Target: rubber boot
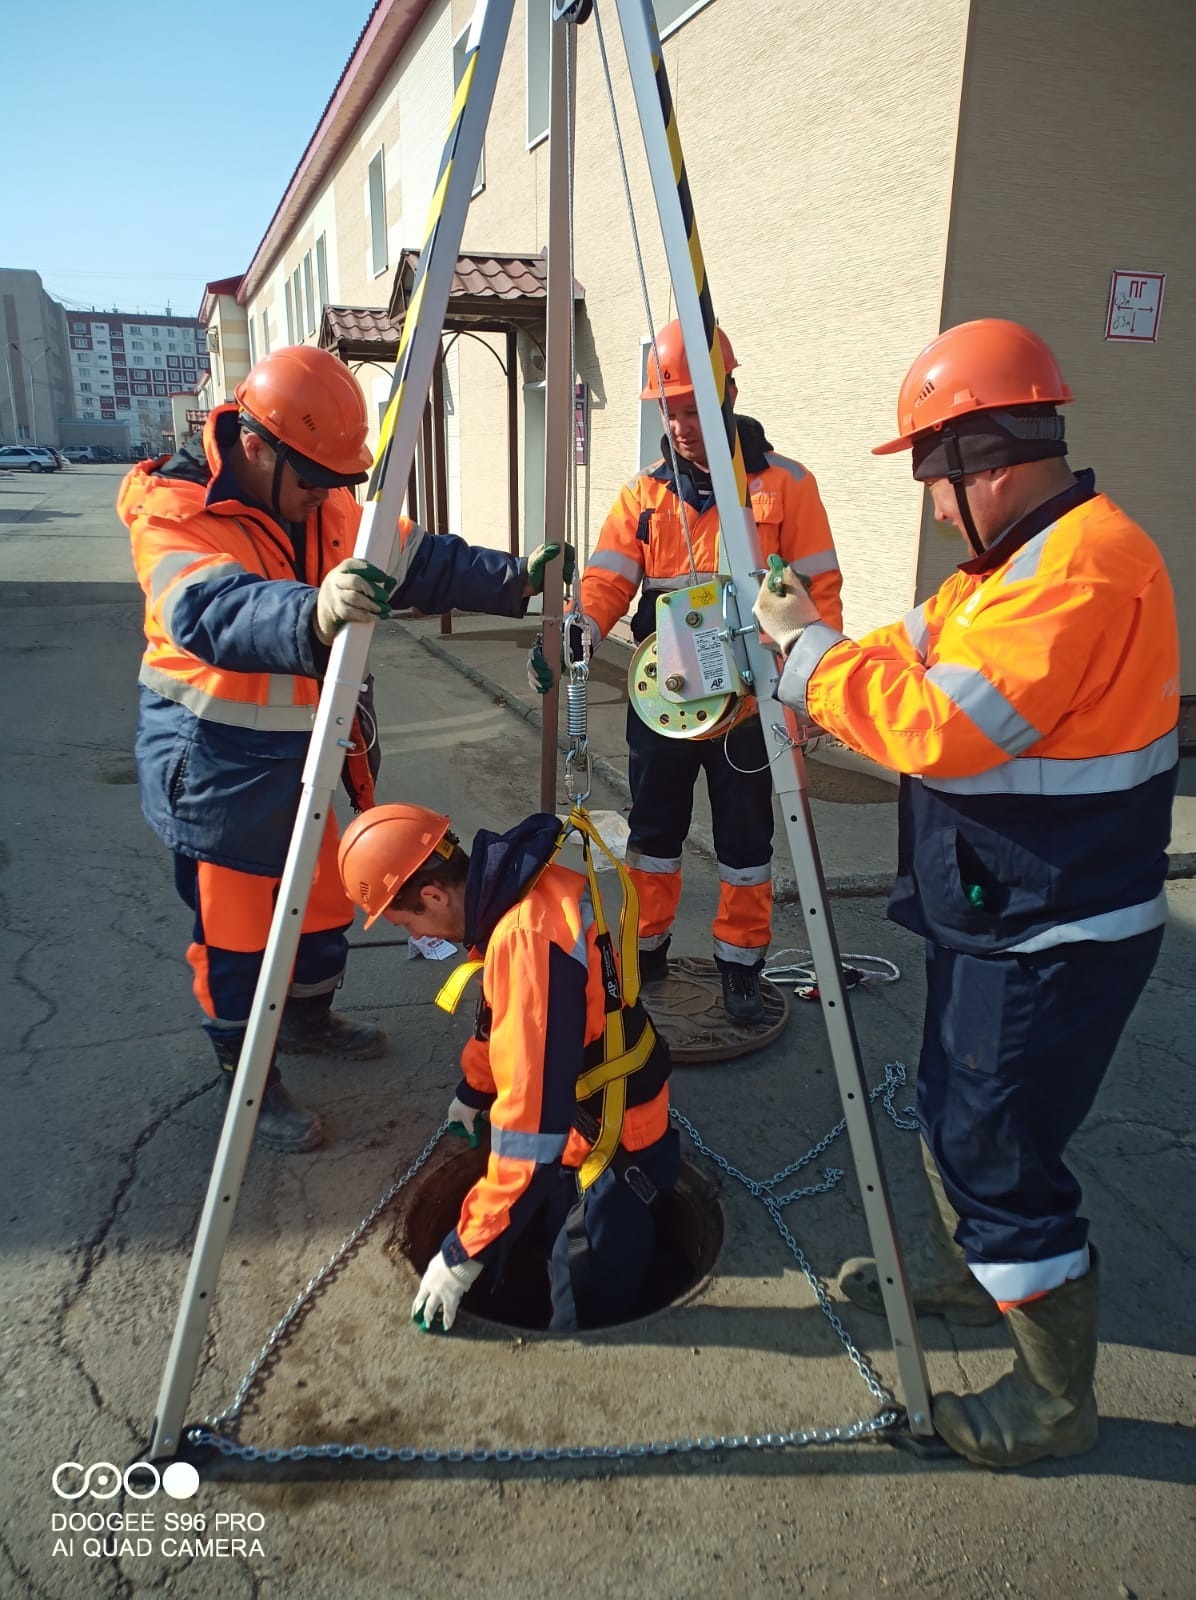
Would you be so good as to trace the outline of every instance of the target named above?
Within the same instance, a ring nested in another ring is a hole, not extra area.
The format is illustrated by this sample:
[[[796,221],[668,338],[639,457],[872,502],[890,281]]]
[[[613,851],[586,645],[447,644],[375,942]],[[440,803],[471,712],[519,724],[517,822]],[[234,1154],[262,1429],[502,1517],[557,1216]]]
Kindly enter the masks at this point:
[[[997,1323],[1002,1316],[995,1302],[974,1277],[954,1236],[960,1219],[946,1196],[941,1177],[925,1142],[920,1140],[923,1169],[929,1194],[929,1217],[922,1248],[906,1265],[915,1311],[918,1315],[941,1314],[950,1325],[983,1326]],[[885,1314],[875,1259],[863,1256],[845,1261],[838,1278],[838,1289],[852,1304],[878,1315]]]
[[[667,938],[659,946],[649,949],[639,948],[639,968],[641,984],[665,981],[669,978],[668,955],[671,938]]]
[[[377,1059],[385,1054],[388,1042],[384,1030],[372,1025],[355,1022],[332,1010],[332,990],[325,994],[308,997],[289,997],[285,1004],[277,1038],[278,1052],[287,1055],[320,1055],[349,1060]]]
[[[758,1024],[764,1021],[764,1004],[759,985],[759,974],[763,967],[763,960],[752,965],[728,961],[715,957],[716,963],[722,979],[723,1001],[725,1012],[733,1020],[749,1024]]]
[[[1098,1439],[1098,1419],[1093,1383],[1097,1346],[1099,1279],[1096,1255],[1093,1251],[1089,1273],[1005,1313],[1006,1326],[1015,1354],[1014,1369],[981,1394],[961,1396],[946,1392],[933,1398],[933,1422],[939,1435],[970,1463],[992,1469],[1016,1468],[1041,1459],[1078,1456],[1092,1450]]]
[[[257,1116],[255,1136],[263,1145],[284,1153],[305,1153],[321,1147],[326,1142],[323,1127],[318,1115],[304,1109],[295,1102],[283,1084],[276,1064],[271,1061]],[[240,1040],[212,1040],[222,1071],[222,1085],[227,1096],[231,1095],[241,1044]]]

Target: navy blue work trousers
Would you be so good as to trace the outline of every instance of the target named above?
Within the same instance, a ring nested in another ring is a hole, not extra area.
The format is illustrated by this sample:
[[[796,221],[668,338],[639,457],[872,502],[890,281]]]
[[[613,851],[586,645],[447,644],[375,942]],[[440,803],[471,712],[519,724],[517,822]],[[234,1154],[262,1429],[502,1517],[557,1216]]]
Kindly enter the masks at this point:
[[[646,1205],[611,1165],[579,1200],[575,1173],[561,1168],[559,1185],[550,1203],[555,1239],[548,1263],[552,1306],[550,1329],[564,1331],[626,1321],[634,1313],[652,1262],[656,1243],[654,1208]],[[672,1192],[679,1172],[680,1150],[678,1133],[670,1127],[659,1141],[629,1156],[662,1195]],[[568,1220],[579,1206],[581,1210],[571,1227]]]
[[[629,817],[629,847],[645,855],[669,859],[680,857],[691,826],[694,790],[700,772],[705,772],[717,861],[728,868],[762,867],[771,862],[773,830],[773,785],[759,717],[749,717],[722,736],[709,740],[668,739],[648,727],[629,704],[627,713],[628,777],[632,801]]]
[[[1067,1144],[1091,1108],[1123,1030],[1155,964],[1164,934],[1162,928],[1122,941],[1069,943],[1032,956],[1008,953],[976,958],[928,942],[926,1014],[916,1093],[916,1113],[950,1199],[962,1220],[956,1236],[969,1261],[1001,1263],[1043,1261],[1081,1249],[1087,1241],[1088,1222],[1078,1214],[1082,1188],[1062,1159]]]

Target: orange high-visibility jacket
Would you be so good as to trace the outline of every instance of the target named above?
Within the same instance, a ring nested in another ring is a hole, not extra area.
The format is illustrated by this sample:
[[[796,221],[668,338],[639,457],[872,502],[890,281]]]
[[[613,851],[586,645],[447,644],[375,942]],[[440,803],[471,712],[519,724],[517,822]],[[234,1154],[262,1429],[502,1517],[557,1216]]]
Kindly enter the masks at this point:
[[[121,483],[117,510],[130,529],[134,566],[146,597],[137,750],[142,807],[148,821],[170,849],[191,857],[255,874],[280,875],[292,829],[320,684],[330,654],[313,633],[318,584],[352,553],[362,512],[347,489],[334,489],[301,530],[283,527],[265,508],[244,501],[224,457],[239,435],[236,406],[213,410],[205,425],[203,462],[187,452],[136,466]],[[524,564],[501,552],[475,550],[456,537],[433,538],[405,518],[400,518],[399,586],[391,603],[433,612],[459,607],[521,615]]]
[[[603,526],[597,546],[581,574],[580,603],[605,637],[642,590],[641,601],[632,620],[632,635],[639,641],[654,632],[657,595],[705,581],[727,567],[725,552],[719,551],[719,518],[711,493],[697,491],[680,456],[681,494],[673,483],[671,463],[667,458],[626,482]],[[829,524],[814,477],[800,463],[773,452],[754,418],[737,418],[748,481],[748,489],[764,561],[775,553],[811,580],[810,593],[823,619],[836,628],[842,627],[841,574]],[[687,525],[698,576],[693,576],[686,539]]]
[[[1173,591],[1159,551],[1142,529],[1095,487],[1089,471],[1073,487],[1029,515],[901,621],[853,642],[820,622],[807,628],[787,658],[779,697],[859,751],[903,774],[899,866],[889,915],[922,935],[965,953],[1034,952],[1069,941],[1123,939],[1161,925],[1166,916],[1164,882],[1178,751],[1178,646]]]
[[[591,1148],[573,1127],[579,1075],[600,1063],[606,1010],[601,958],[586,876],[554,863],[540,870],[560,835],[557,818],[537,814],[503,836],[480,833],[472,849],[466,925],[494,918],[492,931],[471,927],[467,936],[485,951],[476,1033],[462,1051],[463,1081],[457,1093],[466,1103],[490,1108],[491,1151],[486,1172],[465,1197],[456,1230],[443,1242],[449,1264],[473,1257],[493,1262],[536,1211],[561,1166],[579,1168]],[[620,1143],[628,1151],[642,1150],[664,1136],[668,1126],[668,1050],[659,1039],[644,1065],[630,1075]],[[624,1007],[627,1044],[633,1047],[647,1018],[639,1003]],[[581,1103],[600,1120],[602,1092]],[[483,896],[487,905],[480,914],[470,910]]]

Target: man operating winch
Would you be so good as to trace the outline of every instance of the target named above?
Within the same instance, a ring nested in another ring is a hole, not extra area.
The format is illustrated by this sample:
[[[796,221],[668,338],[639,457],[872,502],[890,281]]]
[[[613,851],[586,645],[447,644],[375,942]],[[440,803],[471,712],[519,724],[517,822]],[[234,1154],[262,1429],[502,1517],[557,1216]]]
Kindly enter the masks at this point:
[[[1012,1372],[978,1395],[936,1397],[935,1429],[972,1463],[998,1468],[1084,1453],[1097,1442],[1096,1367],[1099,1267],[1065,1149],[1089,1110],[1162,945],[1171,807],[1177,778],[1178,648],[1173,590],[1157,547],[1129,515],[1096,488],[1094,472],[1070,469],[1060,406],[1073,400],[1052,350],[1025,326],[987,318],[949,328],[918,354],[899,391],[899,435],[873,452],[910,451],[914,477],[928,488],[936,517],[961,532],[973,553],[932,597],[894,624],[852,641],[828,623],[793,579],[765,581],[754,611],[785,658],[779,697],[854,748],[901,773],[898,869],[888,914],[926,940],[927,1007],[916,1091],[932,1205],[931,1259],[914,1283],[916,1309],[967,1323],[1003,1320],[1016,1356]],[[873,1261],[846,1265],[839,1286],[857,1304],[883,1309]]]

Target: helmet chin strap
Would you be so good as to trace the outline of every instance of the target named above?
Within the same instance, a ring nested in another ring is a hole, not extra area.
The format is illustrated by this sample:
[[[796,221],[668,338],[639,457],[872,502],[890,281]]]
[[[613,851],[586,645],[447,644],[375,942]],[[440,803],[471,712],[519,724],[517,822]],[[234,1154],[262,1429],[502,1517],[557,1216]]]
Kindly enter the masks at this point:
[[[960,515],[968,539],[977,557],[986,552],[975,525],[964,484],[965,472],[963,467],[958,438],[954,430],[948,426],[943,429],[942,437],[946,450],[948,469],[948,480],[953,486]]]

